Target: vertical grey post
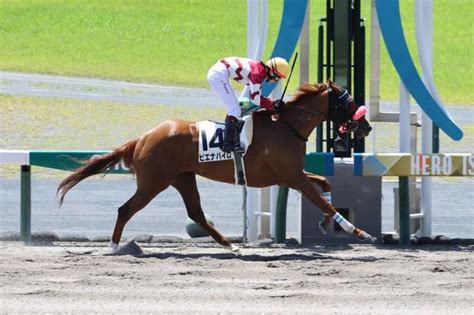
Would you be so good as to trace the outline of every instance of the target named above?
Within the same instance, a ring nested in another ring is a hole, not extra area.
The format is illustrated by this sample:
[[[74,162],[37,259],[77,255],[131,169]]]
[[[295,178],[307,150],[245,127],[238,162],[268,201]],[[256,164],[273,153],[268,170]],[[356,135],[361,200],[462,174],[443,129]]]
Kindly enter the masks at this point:
[[[348,89],[350,93],[354,92],[352,88],[352,76],[353,72],[352,63],[352,48],[353,11],[351,8],[354,1],[340,0],[333,0],[333,19],[331,23],[334,36],[333,41],[332,53],[333,55],[333,78],[336,83]],[[352,157],[351,145],[347,145],[346,150],[337,150],[334,146],[332,147],[336,157]],[[335,131],[337,127],[334,123],[332,124],[333,130],[327,133],[327,138],[336,138]],[[343,134],[344,141],[348,144],[350,143],[350,133]],[[332,123],[327,123],[328,127]]]
[[[352,82],[351,77],[352,74],[351,63],[352,56],[351,51],[351,10],[351,2],[346,0],[334,0],[334,18],[333,22],[334,40],[334,54],[333,58],[334,66],[333,70],[334,75],[333,77],[336,83],[346,88],[352,92],[351,85]]]
[[[288,197],[289,189],[288,187],[280,186],[278,193],[276,209],[276,225],[275,238],[274,243],[284,243],[286,239],[286,209]]]
[[[243,231],[242,242],[247,243],[248,241],[248,226],[247,207],[247,187],[245,184],[243,187],[243,203],[242,207],[243,215]]]
[[[322,22],[327,20],[320,17],[320,23],[318,27],[318,59],[317,66],[318,64],[317,80],[318,84],[323,82],[323,74],[324,66],[323,62],[324,46],[324,28]],[[323,152],[323,123],[316,127],[316,152]]]
[[[439,127],[434,123],[433,122],[432,140],[432,152],[435,153],[439,153],[440,148],[439,133]]]
[[[21,215],[20,238],[21,240],[27,243],[31,241],[31,169],[30,165],[22,165],[21,168]]]
[[[409,192],[409,177],[401,176],[399,179],[399,225],[400,245],[410,245],[410,215]]]
[[[309,44],[310,32],[309,23],[310,1],[308,1],[306,11],[305,17],[300,36],[300,71],[299,84],[301,85],[304,83],[309,82]]]

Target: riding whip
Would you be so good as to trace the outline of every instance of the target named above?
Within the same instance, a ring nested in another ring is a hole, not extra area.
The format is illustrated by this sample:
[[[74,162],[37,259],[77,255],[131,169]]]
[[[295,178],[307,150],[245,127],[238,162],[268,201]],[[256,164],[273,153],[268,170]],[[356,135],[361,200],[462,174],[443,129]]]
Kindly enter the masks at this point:
[[[288,85],[290,81],[293,70],[295,66],[296,61],[298,56],[298,52],[296,52],[292,65],[289,76],[287,81],[283,92],[281,96],[280,101],[282,101],[286,92]]]
[[[283,99],[287,89],[289,83],[291,78],[292,73],[294,69],[295,64],[298,56],[298,52],[296,52],[292,65],[289,76],[287,81],[283,92],[280,99],[276,101],[278,105],[277,105],[274,116],[273,114],[272,116],[272,120],[274,121],[278,121],[280,116],[279,115],[280,108],[279,108],[281,103],[283,102]]]

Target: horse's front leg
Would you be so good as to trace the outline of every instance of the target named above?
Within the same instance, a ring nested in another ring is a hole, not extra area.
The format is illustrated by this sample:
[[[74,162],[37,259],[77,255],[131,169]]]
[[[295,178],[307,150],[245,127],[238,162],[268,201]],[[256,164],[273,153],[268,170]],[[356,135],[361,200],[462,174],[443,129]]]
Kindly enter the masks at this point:
[[[305,171],[303,171],[307,178],[312,182],[320,186],[323,192],[323,196],[329,204],[332,204],[331,188],[331,184],[330,183],[327,179],[326,177],[318,175]],[[327,234],[326,230],[329,225],[331,220],[331,216],[327,213],[323,213],[324,215],[323,219],[318,223],[318,226],[321,232],[325,235],[327,235]]]
[[[344,231],[350,234],[352,234],[363,240],[367,240],[374,241],[374,238],[369,234],[353,225],[348,221],[340,214],[336,210],[323,196],[313,185],[313,181],[316,182],[315,176],[318,176],[310,173],[312,179],[309,178],[308,173],[302,173],[299,177],[294,180],[290,185],[291,188],[298,190],[307,198],[314,204],[320,208],[323,212],[326,218],[330,218],[332,217],[335,222],[339,224]]]

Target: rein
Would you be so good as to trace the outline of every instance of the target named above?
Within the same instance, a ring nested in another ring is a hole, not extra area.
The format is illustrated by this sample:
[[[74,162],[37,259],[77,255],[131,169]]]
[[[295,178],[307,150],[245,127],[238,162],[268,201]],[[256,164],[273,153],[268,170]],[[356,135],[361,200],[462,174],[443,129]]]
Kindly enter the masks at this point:
[[[308,138],[305,137],[300,134],[284,117],[284,115],[280,114],[279,117],[290,129],[297,137],[306,142],[308,141]],[[297,107],[296,105],[292,107],[301,110],[303,110],[316,115],[322,115],[322,113],[304,107],[298,106]],[[328,89],[330,93],[332,91],[329,86]]]
[[[280,119],[285,123],[296,136],[305,142],[309,141],[307,140],[309,139],[304,137],[292,126],[291,125],[284,117],[284,116],[280,114],[279,119]]]
[[[306,107],[294,106],[293,107],[293,108],[297,108],[303,110],[304,110],[313,114],[319,115],[323,114],[321,113],[320,112],[305,108]]]

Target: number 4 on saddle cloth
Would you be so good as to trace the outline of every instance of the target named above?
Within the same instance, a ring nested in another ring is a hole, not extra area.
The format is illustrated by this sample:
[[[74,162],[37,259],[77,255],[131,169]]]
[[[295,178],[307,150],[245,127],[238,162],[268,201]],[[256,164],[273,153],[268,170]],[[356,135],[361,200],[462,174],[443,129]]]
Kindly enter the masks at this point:
[[[225,125],[223,123],[211,121],[200,121],[197,123],[199,130],[198,162],[203,163],[223,161],[234,159],[234,165],[236,184],[242,185],[246,185],[245,174],[245,167],[243,159],[251,143],[253,134],[253,122],[252,115],[242,117],[243,125],[240,129],[240,141],[241,147],[246,151],[242,154],[235,154],[232,152],[227,153],[222,151]]]

